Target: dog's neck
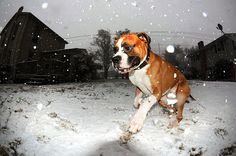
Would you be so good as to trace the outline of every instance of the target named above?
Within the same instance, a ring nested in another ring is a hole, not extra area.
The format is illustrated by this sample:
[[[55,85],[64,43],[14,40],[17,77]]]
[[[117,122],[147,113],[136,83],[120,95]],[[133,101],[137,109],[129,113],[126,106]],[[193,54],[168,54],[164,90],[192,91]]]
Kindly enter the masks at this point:
[[[149,47],[147,53],[147,54],[145,58],[134,70],[139,70],[146,66],[147,65],[150,58],[150,51],[151,51]]]

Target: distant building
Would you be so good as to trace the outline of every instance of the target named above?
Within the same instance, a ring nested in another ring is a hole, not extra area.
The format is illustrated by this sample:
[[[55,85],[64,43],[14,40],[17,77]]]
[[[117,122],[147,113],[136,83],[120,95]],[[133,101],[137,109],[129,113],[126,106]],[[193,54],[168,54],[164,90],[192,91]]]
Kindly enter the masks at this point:
[[[198,71],[200,75],[203,80],[223,80],[236,81],[236,33],[229,33],[223,35],[212,42],[204,46],[204,45],[203,41],[199,42],[198,44],[199,48],[199,52],[192,56],[191,55],[191,60],[192,68],[196,69],[196,71]]]
[[[37,79],[39,76],[42,80],[42,76],[55,77],[59,75],[65,78],[65,73],[67,76],[65,80],[71,80],[75,73],[67,72],[72,68],[67,66],[72,64],[75,57],[79,55],[84,56],[88,56],[87,49],[64,49],[66,44],[69,44],[61,37],[42,22],[30,12],[22,12],[24,7],[21,7],[10,20],[4,28],[1,33],[0,44],[0,81],[6,81],[10,79],[14,81],[18,79],[28,79],[26,78]],[[75,64],[73,68],[78,68]],[[64,59],[58,59],[59,56]],[[53,54],[59,54],[57,56]]]

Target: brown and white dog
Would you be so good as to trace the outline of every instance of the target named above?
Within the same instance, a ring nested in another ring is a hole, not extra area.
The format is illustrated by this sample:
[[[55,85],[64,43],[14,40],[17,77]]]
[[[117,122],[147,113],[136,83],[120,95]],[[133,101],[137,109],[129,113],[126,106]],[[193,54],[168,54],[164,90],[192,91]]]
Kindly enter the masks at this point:
[[[183,74],[171,64],[164,60],[159,56],[153,53],[150,46],[151,39],[146,33],[142,32],[140,33],[132,33],[124,34],[119,37],[115,39],[115,54],[112,59],[112,64],[116,71],[122,74],[128,73],[130,81],[136,86],[135,96],[134,103],[134,107],[138,109],[135,114],[131,120],[128,131],[133,134],[138,132],[142,127],[147,114],[151,107],[158,102],[160,105],[173,111],[177,111],[176,120],[169,125],[169,127],[176,127],[183,117],[183,111],[184,105],[186,101],[190,95],[190,89],[187,81]],[[142,100],[142,94],[146,94],[148,96]],[[176,106],[172,105],[176,102]]]

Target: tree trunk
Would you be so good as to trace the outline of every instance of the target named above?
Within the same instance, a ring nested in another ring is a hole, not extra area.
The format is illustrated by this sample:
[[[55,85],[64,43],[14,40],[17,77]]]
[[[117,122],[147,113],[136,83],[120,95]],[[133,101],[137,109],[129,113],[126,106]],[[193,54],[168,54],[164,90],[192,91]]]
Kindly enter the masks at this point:
[[[104,78],[107,79],[108,77],[108,69],[106,68],[104,68]]]

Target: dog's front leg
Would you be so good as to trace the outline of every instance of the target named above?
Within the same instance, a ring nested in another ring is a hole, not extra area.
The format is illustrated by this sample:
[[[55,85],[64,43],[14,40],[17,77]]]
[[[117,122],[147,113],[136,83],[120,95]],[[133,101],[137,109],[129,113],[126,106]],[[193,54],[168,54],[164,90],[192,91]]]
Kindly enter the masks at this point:
[[[142,94],[143,94],[138,87],[136,87],[135,92],[134,106],[135,108],[139,108],[141,101]]]
[[[129,125],[129,132],[133,133],[137,133],[143,126],[144,121],[148,112],[151,108],[157,101],[157,98],[154,96],[152,95],[143,100],[143,103],[142,103],[132,119]]]

